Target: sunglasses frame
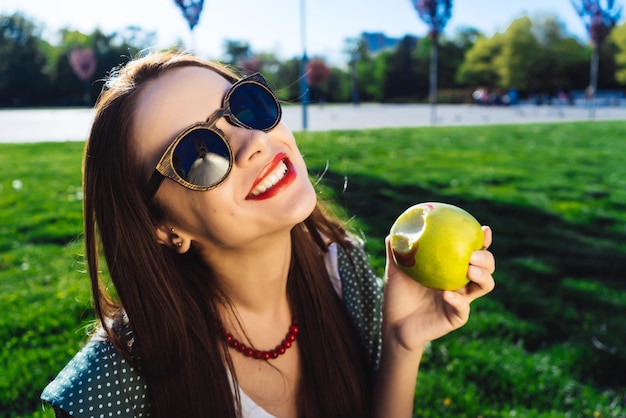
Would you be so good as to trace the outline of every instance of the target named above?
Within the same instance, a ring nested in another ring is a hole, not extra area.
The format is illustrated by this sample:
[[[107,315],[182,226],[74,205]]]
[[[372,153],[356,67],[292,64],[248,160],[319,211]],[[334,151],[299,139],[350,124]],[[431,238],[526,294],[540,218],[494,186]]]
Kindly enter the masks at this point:
[[[208,191],[220,185],[229,175],[234,162],[234,157],[231,145],[223,131],[215,125],[222,116],[233,126],[254,130],[260,130],[241,122],[231,110],[230,98],[238,87],[247,84],[253,84],[258,86],[272,97],[276,105],[277,113],[275,120],[270,126],[261,130],[267,133],[280,123],[282,116],[282,110],[279,100],[266,81],[260,73],[254,73],[237,81],[229,88],[222,101],[222,107],[209,116],[206,121],[192,124],[177,135],[164,152],[158,162],[146,187],[146,197],[150,199],[154,196],[165,178],[169,178],[184,187],[196,191]],[[206,186],[200,186],[189,182],[181,177],[172,164],[174,151],[179,143],[190,133],[202,129],[215,133],[224,143],[229,153],[229,167],[223,177],[216,183]]]

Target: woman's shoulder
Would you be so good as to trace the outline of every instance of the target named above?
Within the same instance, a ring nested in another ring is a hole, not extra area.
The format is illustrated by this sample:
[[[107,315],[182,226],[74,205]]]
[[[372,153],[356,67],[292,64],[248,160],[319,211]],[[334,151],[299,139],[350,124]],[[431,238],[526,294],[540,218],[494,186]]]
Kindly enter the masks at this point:
[[[40,398],[73,417],[104,416],[131,417],[148,417],[148,403],[146,383],[142,377],[123,357],[109,341],[94,340],[87,343],[44,390]]]
[[[371,302],[378,303],[382,295],[382,281],[372,268],[369,262],[369,258],[364,248],[364,242],[357,237],[350,236],[346,246],[341,247],[333,243],[334,248],[331,252],[336,260],[337,269],[339,273],[344,288],[349,288],[354,292],[372,298]],[[349,295],[344,294],[344,298]]]
[[[349,313],[357,327],[372,370],[377,370],[379,365],[381,349],[382,293],[382,282],[370,265],[367,254],[364,249],[362,241],[351,239],[348,246],[342,247],[334,243],[329,249],[327,265],[333,285],[339,295],[343,300]]]

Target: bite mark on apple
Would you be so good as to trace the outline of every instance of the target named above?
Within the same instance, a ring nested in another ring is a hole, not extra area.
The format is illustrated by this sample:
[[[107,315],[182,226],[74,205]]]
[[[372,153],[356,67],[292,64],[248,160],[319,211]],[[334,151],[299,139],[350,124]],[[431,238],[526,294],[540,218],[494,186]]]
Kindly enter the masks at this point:
[[[394,250],[392,250],[397,263],[405,267],[413,267],[415,264],[415,255],[418,249],[419,245],[420,244],[416,243],[413,249],[406,253],[400,253]]]

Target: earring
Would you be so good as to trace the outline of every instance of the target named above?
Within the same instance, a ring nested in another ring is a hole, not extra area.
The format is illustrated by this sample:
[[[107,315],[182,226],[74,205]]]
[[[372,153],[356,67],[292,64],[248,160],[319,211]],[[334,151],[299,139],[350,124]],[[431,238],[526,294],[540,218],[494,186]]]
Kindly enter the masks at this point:
[[[177,242],[176,245],[177,248],[181,248],[182,246],[182,242]]]

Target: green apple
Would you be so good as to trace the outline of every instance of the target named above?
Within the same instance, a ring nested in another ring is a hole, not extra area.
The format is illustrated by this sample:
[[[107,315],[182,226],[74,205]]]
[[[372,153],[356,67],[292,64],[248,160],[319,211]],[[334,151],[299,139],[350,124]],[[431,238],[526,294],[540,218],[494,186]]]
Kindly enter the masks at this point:
[[[397,265],[412,278],[426,287],[441,290],[457,290],[468,283],[467,272],[472,251],[482,249],[484,236],[480,223],[468,212],[456,206],[439,202],[425,202],[409,207],[395,221],[390,230],[392,253]]]

